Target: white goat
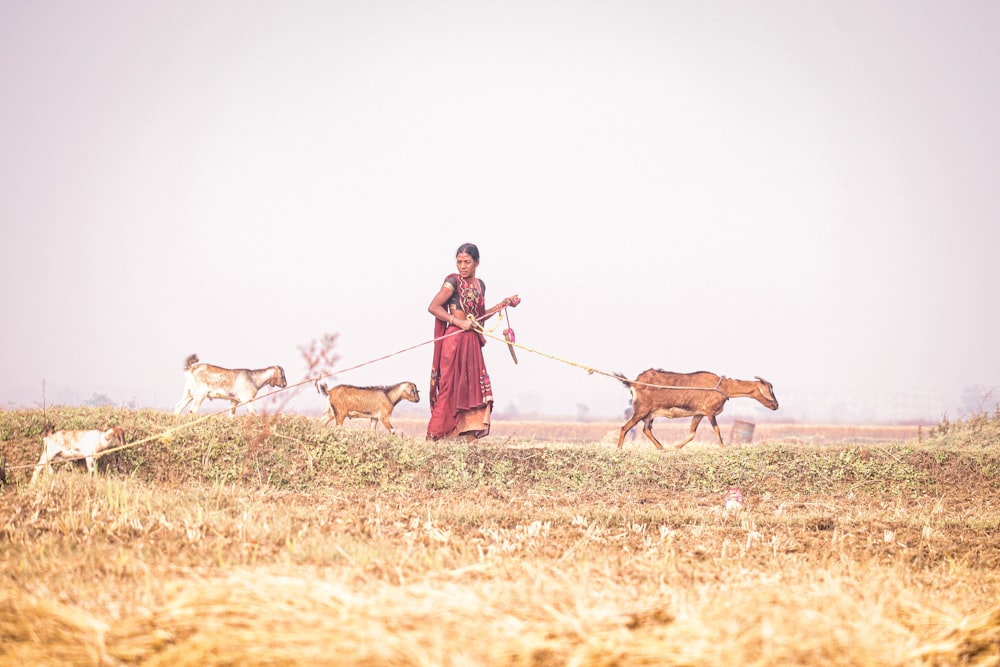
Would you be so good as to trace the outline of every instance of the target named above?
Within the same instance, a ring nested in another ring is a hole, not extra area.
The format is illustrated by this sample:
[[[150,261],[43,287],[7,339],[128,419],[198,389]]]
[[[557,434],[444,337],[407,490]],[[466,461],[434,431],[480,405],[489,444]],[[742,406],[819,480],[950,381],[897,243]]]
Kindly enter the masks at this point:
[[[237,406],[243,403],[251,414],[256,414],[253,401],[261,388],[266,385],[273,387],[285,388],[287,384],[285,374],[281,366],[273,366],[263,369],[254,370],[242,369],[228,369],[208,364],[200,363],[197,354],[192,354],[187,359],[184,366],[186,381],[183,395],[175,407],[174,414],[179,415],[186,406],[193,401],[191,413],[197,414],[201,404],[206,398],[229,400],[232,404],[230,412],[235,415]]]
[[[33,485],[43,469],[51,472],[51,462],[60,458],[70,459],[85,458],[88,471],[92,476],[96,471],[95,456],[113,446],[125,446],[124,430],[117,425],[105,430],[72,430],[48,431],[44,437],[42,454],[30,480]]]
[[[322,395],[327,396],[329,407],[320,421],[325,425],[335,420],[338,426],[342,426],[346,418],[368,417],[371,421],[371,429],[375,430],[379,421],[390,433],[394,433],[394,429],[389,419],[395,405],[405,399],[415,403],[419,402],[419,392],[414,382],[402,382],[392,386],[358,387],[350,385],[338,385],[328,389],[325,383],[316,383],[316,389]]]

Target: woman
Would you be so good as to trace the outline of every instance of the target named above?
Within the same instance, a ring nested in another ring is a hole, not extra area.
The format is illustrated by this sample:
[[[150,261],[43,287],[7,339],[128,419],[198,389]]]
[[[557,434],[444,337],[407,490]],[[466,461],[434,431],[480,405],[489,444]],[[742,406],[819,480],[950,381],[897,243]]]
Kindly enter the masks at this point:
[[[488,435],[493,401],[491,384],[482,353],[485,337],[475,328],[503,308],[517,306],[521,301],[516,295],[506,298],[490,309],[485,308],[485,283],[476,276],[480,253],[474,244],[464,243],[456,251],[456,273],[449,274],[428,307],[428,311],[435,317],[435,341],[430,388],[431,417],[427,429],[427,439],[465,436],[469,441]]]

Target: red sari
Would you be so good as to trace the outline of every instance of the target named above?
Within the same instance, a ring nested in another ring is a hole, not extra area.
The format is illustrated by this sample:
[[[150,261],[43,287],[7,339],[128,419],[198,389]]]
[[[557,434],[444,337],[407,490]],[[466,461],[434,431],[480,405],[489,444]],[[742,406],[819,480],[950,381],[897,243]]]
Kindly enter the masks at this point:
[[[435,339],[429,397],[432,412],[427,431],[427,438],[436,439],[460,436],[484,437],[489,434],[493,399],[491,383],[485,364],[482,349],[486,339],[479,333],[472,330],[464,331],[443,321],[435,319]],[[463,311],[478,318],[485,312],[484,295],[478,286],[463,280],[456,274],[451,275],[457,278],[459,302]]]

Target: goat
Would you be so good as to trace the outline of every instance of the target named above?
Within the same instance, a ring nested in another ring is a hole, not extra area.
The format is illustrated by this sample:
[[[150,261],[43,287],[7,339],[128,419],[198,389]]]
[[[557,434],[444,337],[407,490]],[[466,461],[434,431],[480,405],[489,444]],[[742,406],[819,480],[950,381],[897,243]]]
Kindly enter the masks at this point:
[[[43,439],[43,447],[40,459],[36,465],[30,483],[34,484],[43,469],[51,472],[51,462],[59,458],[71,459],[84,457],[88,471],[93,476],[96,471],[95,456],[114,445],[123,447],[125,443],[123,429],[117,425],[105,430],[65,430],[55,431],[50,428],[46,432]]]
[[[627,432],[640,421],[644,422],[643,432],[659,450],[665,449],[652,433],[652,423],[655,417],[660,416],[671,418],[691,416],[692,420],[687,438],[674,446],[679,449],[694,439],[696,430],[703,417],[708,417],[720,445],[725,446],[715,417],[722,412],[727,399],[742,397],[754,398],[770,410],[778,410],[778,404],[771,383],[759,377],[752,381],[732,379],[709,372],[677,373],[656,369],[649,369],[639,374],[635,381],[630,381],[620,374],[615,374],[631,392],[633,413],[621,429],[617,446],[621,449]]]
[[[187,359],[184,367],[186,382],[182,397],[175,407],[174,414],[178,416],[187,404],[193,402],[190,412],[197,415],[201,404],[206,398],[229,400],[232,404],[230,412],[235,415],[237,407],[243,403],[250,414],[256,414],[253,402],[261,388],[266,385],[282,388],[288,387],[283,367],[277,365],[255,370],[241,369],[228,369],[208,364],[200,363],[197,354],[192,354]]]
[[[390,433],[394,433],[394,429],[390,422],[389,418],[396,404],[405,399],[415,403],[419,403],[419,393],[416,385],[412,382],[402,382],[392,386],[359,387],[348,385],[338,385],[328,389],[325,383],[317,383],[317,391],[322,395],[326,395],[330,405],[321,420],[325,425],[335,420],[337,426],[342,426],[346,418],[368,417],[371,421],[371,430],[376,430],[379,420]]]

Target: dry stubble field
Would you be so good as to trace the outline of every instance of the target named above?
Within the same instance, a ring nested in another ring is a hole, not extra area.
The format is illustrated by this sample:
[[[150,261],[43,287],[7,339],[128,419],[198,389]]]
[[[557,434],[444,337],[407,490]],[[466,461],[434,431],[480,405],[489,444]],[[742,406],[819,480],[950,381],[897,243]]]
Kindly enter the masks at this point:
[[[640,435],[620,452],[606,436],[543,440],[537,427],[506,425],[528,437],[499,433],[480,443],[428,443],[418,436],[323,428],[315,419],[295,416],[194,420],[153,411],[59,409],[44,416],[64,429],[122,424],[132,446],[101,458],[100,475],[90,480],[80,465],[62,465],[33,488],[26,481],[38,455],[44,419],[39,411],[0,412],[0,447],[6,458],[8,484],[0,491],[0,662],[13,664],[178,665],[249,664],[456,665],[980,665],[1000,663],[1000,496],[1000,415],[986,415],[920,432],[914,437],[789,435],[724,449],[700,440],[679,451],[658,452]],[[747,503],[742,511],[723,510],[722,494],[729,485],[741,488]]]

